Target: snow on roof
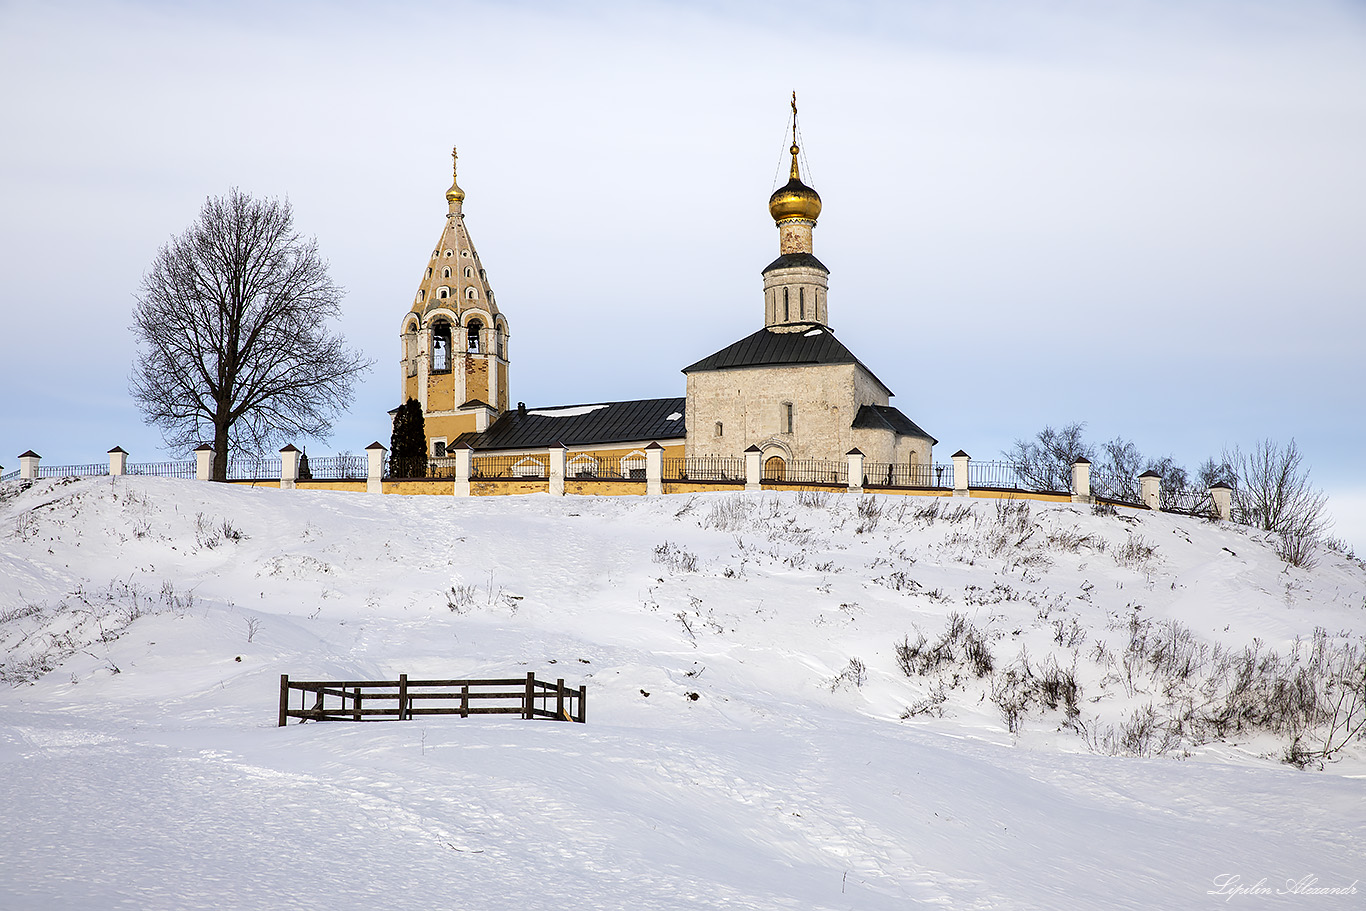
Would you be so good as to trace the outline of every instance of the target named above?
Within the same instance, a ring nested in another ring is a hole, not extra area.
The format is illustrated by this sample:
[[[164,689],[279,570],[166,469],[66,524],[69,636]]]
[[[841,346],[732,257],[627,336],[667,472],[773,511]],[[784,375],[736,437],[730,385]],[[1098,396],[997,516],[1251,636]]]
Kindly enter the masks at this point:
[[[560,408],[543,409],[528,411],[529,415],[545,417],[576,417],[584,415],[609,407],[608,403]]]

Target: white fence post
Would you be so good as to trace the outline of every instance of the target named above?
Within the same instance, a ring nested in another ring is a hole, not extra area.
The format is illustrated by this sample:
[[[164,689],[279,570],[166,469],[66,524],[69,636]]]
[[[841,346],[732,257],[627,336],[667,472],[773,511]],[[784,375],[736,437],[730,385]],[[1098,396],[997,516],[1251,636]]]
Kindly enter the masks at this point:
[[[551,496],[565,496],[566,447],[562,443],[551,447],[548,454],[548,470],[549,492]]]
[[[383,445],[376,441],[366,447],[367,459],[367,482],[366,489],[367,493],[383,494],[383,475],[385,456],[388,450]]]
[[[953,463],[953,481],[954,485],[953,496],[958,497],[965,497],[970,496],[969,483],[969,470],[970,456],[965,451],[960,449],[951,456]]]
[[[128,453],[118,446],[108,451],[109,459],[109,474],[112,476],[121,476],[126,474],[128,457]]]
[[[850,493],[862,493],[863,489],[864,469],[864,455],[857,447],[847,452],[848,466],[847,486]]]
[[[201,481],[208,481],[212,479],[213,449],[209,444],[203,443],[194,450],[196,465],[195,479]]]
[[[1091,462],[1083,457],[1072,464],[1072,502],[1077,503],[1090,504],[1092,501],[1089,473]]]
[[[1209,493],[1212,499],[1217,517],[1224,521],[1230,521],[1232,513],[1231,507],[1232,489],[1229,485],[1222,483],[1216,483],[1209,488]]]
[[[761,491],[762,469],[762,450],[752,444],[744,453],[745,461],[746,491]]]
[[[299,450],[292,444],[288,444],[280,450],[281,458],[281,489],[295,489],[298,476],[299,456]]]
[[[458,497],[471,497],[472,449],[468,443],[460,442],[453,448],[455,459],[455,476],[454,495]]]
[[[652,442],[645,448],[646,458],[646,475],[647,485],[646,492],[647,496],[663,495],[663,458],[664,448],[657,442]]]
[[[34,450],[29,450],[19,456],[20,466],[20,479],[25,480],[36,480],[38,477],[41,458]]]
[[[1162,477],[1154,471],[1148,470],[1139,476],[1141,491],[1141,500],[1151,511],[1161,511],[1160,488]]]

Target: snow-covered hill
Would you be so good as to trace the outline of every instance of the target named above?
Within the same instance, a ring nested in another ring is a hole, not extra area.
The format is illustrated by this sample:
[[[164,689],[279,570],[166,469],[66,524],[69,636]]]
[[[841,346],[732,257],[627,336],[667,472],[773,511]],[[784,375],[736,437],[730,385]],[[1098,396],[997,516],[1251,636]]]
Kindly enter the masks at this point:
[[[1358,908],[1362,897],[1307,892],[1366,883],[1366,744],[1351,738],[1340,679],[1361,665],[1366,569],[1331,552],[1311,571],[1289,568],[1251,531],[1175,517],[1026,502],[806,494],[630,498],[430,498],[277,491],[144,478],[103,478],[0,488],[0,807],[0,907],[11,908],[854,908],[1184,908],[1248,902]],[[529,671],[588,685],[588,725],[448,718],[374,724],[275,725],[279,674],[316,679],[519,675]]]

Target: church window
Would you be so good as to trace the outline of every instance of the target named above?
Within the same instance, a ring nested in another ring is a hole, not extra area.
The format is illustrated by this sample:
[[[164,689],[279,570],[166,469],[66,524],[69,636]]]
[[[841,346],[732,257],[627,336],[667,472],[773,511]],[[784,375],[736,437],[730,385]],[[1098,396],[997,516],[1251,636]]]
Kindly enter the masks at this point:
[[[445,439],[436,439],[432,441],[432,456],[439,458],[443,458],[447,456],[447,444]]]
[[[804,290],[803,288],[799,290],[799,319],[805,319]]]
[[[433,273],[433,268],[429,266],[426,273],[427,277],[431,277]]]
[[[425,289],[420,289],[417,294],[417,301],[420,303],[425,300]]]
[[[723,437],[723,422],[717,421],[714,428],[715,437],[719,438]]]
[[[443,271],[443,278],[451,278],[451,271],[449,267],[446,267]]]
[[[438,296],[440,299],[444,299],[448,297],[448,288],[443,287],[438,290]]]
[[[780,407],[780,432],[790,434],[794,432],[794,405],[790,402],[784,402]]]
[[[466,295],[467,299],[473,300],[477,299],[477,293],[475,288],[471,287],[467,289]]]
[[[504,358],[504,329],[500,326],[495,329],[495,339],[496,353],[499,358]]]
[[[442,319],[434,324],[432,330],[432,347],[431,364],[433,372],[449,372],[451,368],[451,325]]]
[[[451,250],[447,249],[444,254],[446,257],[450,257],[454,254]]]
[[[483,329],[483,325],[481,321],[474,319],[469,322],[467,329],[467,351],[470,353],[479,353],[481,350],[481,333]]]
[[[471,266],[466,266],[464,270],[464,274],[466,278],[473,278],[473,270]]]
[[[785,288],[783,290],[783,317],[784,321],[790,319],[789,292],[789,289]]]
[[[462,257],[469,257],[470,255],[469,251],[467,250],[462,250]]]

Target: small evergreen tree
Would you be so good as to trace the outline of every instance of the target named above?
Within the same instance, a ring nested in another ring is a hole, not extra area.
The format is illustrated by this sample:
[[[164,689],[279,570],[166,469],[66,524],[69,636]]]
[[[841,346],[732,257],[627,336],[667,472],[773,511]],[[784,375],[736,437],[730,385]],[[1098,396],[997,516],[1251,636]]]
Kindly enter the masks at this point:
[[[398,408],[394,416],[390,452],[390,475],[396,477],[427,477],[427,463],[425,423],[421,405],[415,398],[410,398]]]

